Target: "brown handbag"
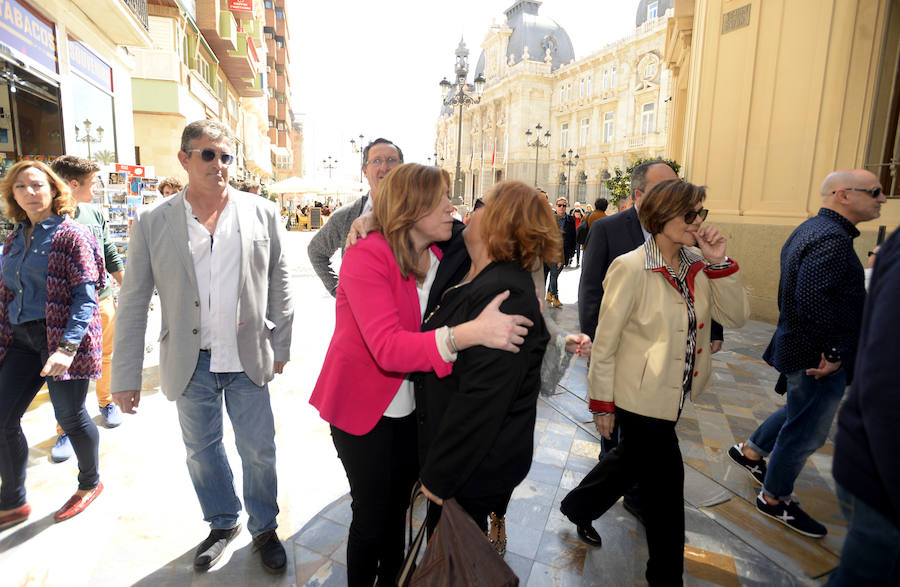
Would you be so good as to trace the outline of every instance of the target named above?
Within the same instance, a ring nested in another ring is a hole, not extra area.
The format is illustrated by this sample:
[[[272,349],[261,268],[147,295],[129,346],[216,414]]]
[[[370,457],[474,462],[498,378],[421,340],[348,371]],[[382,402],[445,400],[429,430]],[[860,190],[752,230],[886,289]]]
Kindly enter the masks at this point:
[[[518,586],[519,579],[508,565],[496,552],[477,525],[453,498],[444,500],[440,519],[422,558],[413,574],[409,585],[419,587],[443,587],[474,586],[495,587]]]

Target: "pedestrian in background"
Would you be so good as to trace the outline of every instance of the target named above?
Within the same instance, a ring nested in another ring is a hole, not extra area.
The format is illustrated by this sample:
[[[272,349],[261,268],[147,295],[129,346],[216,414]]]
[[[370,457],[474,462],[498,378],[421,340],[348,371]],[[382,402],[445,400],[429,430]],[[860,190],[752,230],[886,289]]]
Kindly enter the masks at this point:
[[[25,482],[29,447],[21,426],[21,418],[43,384],[47,384],[56,419],[71,440],[78,463],[78,490],[54,515],[55,521],[62,521],[81,513],[103,490],[98,471],[98,430],[84,407],[90,379],[99,379],[101,372],[102,338],[101,321],[96,292],[105,286],[103,258],[96,240],[87,228],[71,219],[77,207],[67,187],[43,162],[27,160],[13,165],[0,186],[5,216],[18,224],[5,240],[0,285],[0,528],[19,523],[29,518],[31,508],[26,499]]]
[[[51,164],[51,169],[66,183],[77,206],[73,219],[88,227],[103,251],[104,271],[112,275],[116,282],[122,284],[124,264],[119,255],[117,246],[111,239],[106,219],[101,210],[92,204],[100,167],[93,161],[72,155],[56,158]],[[100,312],[103,344],[101,377],[96,381],[95,392],[100,412],[107,428],[115,428],[122,423],[121,411],[112,399],[110,388],[115,316],[116,308],[111,283],[97,291]],[[51,450],[51,461],[63,462],[74,454],[70,438],[57,423],[57,439]]]
[[[574,218],[566,213],[568,205],[566,198],[558,198],[555,207],[555,217],[561,236],[563,253],[561,261],[549,265],[549,279],[546,299],[552,306],[558,308],[563,306],[558,296],[558,278],[563,269],[568,266],[575,252],[576,244],[575,223]]]

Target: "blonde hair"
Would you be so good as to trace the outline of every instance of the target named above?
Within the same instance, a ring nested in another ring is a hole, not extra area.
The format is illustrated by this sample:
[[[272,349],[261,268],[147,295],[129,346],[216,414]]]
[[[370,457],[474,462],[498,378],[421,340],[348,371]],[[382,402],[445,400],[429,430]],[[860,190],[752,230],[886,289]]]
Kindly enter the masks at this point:
[[[539,190],[519,181],[503,181],[493,186],[484,197],[485,204],[480,224],[481,237],[492,260],[502,262],[516,261],[524,269],[531,270],[540,259],[545,263],[557,263],[563,260],[562,240],[559,227],[553,214]]]
[[[24,160],[15,164],[10,168],[0,184],[0,193],[4,207],[4,215],[10,220],[17,222],[24,222],[28,218],[26,213],[15,200],[13,188],[18,176],[21,172],[30,168],[37,169],[45,174],[51,188],[52,196],[51,208],[56,215],[74,215],[77,205],[70,192],[68,185],[45,163],[35,160]]]
[[[425,277],[417,268],[417,255],[410,232],[417,221],[431,212],[439,203],[444,191],[450,184],[450,177],[447,171],[431,166],[410,163],[398,166],[388,173],[380,185],[373,204],[373,214],[374,218],[373,231],[381,233],[389,243],[404,279],[412,274],[417,278]]]

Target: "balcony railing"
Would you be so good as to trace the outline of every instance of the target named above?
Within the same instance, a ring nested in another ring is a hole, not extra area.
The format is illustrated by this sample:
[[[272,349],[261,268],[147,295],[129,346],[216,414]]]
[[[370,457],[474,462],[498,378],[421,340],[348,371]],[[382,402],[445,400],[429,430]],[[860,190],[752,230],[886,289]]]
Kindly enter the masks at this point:
[[[149,30],[148,11],[148,0],[123,0],[124,4],[130,8],[144,26],[144,28]]]

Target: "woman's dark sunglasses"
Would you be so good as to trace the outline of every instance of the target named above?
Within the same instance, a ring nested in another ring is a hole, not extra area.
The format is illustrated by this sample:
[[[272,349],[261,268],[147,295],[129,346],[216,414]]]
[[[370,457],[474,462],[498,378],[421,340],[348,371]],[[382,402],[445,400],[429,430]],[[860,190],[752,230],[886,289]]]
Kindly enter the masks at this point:
[[[235,159],[234,155],[229,153],[218,153],[212,149],[207,148],[205,149],[190,149],[185,152],[189,153],[194,152],[199,152],[201,159],[205,162],[211,162],[218,156],[223,165],[230,165]]]
[[[684,219],[687,224],[693,223],[698,216],[701,218],[701,221],[705,221],[708,215],[708,210],[704,208],[699,209],[701,210],[690,210],[684,214]]]

